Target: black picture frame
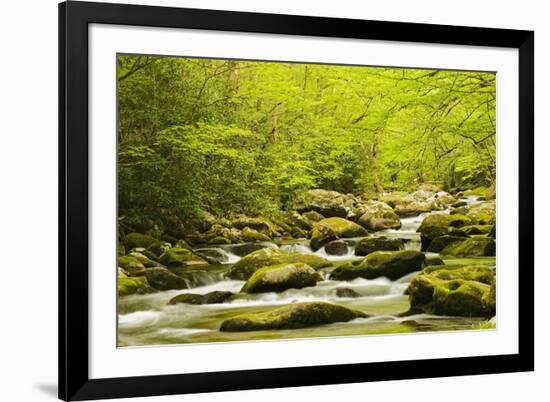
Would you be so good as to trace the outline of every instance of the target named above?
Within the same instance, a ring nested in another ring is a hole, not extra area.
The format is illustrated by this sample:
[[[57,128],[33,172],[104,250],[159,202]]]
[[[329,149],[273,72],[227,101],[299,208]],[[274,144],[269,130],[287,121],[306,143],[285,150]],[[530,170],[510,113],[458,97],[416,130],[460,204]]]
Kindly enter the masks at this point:
[[[82,400],[191,393],[375,381],[528,371],[534,370],[534,99],[534,31],[436,25],[252,13],[70,1],[59,5],[59,398],[66,400]],[[88,236],[88,26],[92,23],[140,26],[182,28],[222,31],[314,36],[513,48],[519,51],[519,246],[519,337],[518,354],[369,363],[219,372],[97,379],[89,379],[88,322],[88,276],[83,268],[88,266],[89,249]]]

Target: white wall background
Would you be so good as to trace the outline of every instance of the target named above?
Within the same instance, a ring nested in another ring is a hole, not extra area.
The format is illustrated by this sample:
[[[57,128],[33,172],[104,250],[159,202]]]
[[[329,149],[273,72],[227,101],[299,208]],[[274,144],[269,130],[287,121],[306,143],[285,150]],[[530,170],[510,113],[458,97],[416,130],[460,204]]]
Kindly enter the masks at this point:
[[[0,64],[0,178],[1,182],[0,205],[0,399],[6,401],[55,401],[57,368],[57,54],[57,0],[28,0],[2,3],[0,30],[1,59]],[[346,0],[281,0],[265,2],[250,0],[188,0],[135,1],[139,3],[177,6],[369,19],[528,29],[536,31],[536,230],[536,338],[536,373],[498,375],[266,390],[136,399],[132,401],[215,401],[222,399],[226,402],[300,400],[378,400],[437,401],[518,400],[547,401],[546,384],[550,375],[550,349],[547,339],[550,326],[548,318],[550,273],[543,256],[547,242],[548,215],[544,213],[545,200],[550,194],[547,188],[546,172],[550,170],[548,155],[550,125],[546,117],[550,104],[546,95],[550,87],[550,29],[546,4],[542,1],[466,0],[447,2],[439,0],[392,0],[369,2]]]

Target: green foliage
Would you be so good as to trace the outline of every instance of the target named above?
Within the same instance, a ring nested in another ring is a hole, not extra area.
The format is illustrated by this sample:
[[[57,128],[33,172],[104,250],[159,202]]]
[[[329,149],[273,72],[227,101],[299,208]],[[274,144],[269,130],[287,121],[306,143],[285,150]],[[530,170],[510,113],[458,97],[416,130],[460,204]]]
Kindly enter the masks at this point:
[[[424,182],[444,182],[448,189],[493,186],[495,179],[495,147],[496,79],[493,73],[378,68],[139,56],[118,56],[119,155],[119,215],[130,230],[147,225],[147,232],[153,234],[160,208],[167,208],[182,218],[194,217],[204,210],[219,215],[274,213],[289,204],[307,189],[316,188],[361,194],[393,190],[409,190]],[[140,216],[153,220],[144,222]]]

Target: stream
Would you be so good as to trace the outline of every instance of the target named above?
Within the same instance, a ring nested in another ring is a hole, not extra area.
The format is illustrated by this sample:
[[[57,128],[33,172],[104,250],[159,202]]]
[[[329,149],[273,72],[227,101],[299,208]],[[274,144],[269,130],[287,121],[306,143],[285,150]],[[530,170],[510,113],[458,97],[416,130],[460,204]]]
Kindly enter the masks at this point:
[[[118,334],[119,346],[137,346],[161,344],[172,344],[259,340],[289,338],[309,338],[348,335],[363,335],[475,329],[481,318],[451,317],[422,314],[405,317],[397,316],[409,310],[409,301],[404,292],[416,272],[394,281],[384,278],[370,280],[359,278],[349,281],[329,281],[327,269],[319,271],[324,279],[315,286],[301,289],[291,289],[278,293],[273,292],[254,294],[239,293],[233,300],[221,304],[199,305],[181,304],[167,305],[168,301],[178,294],[187,293],[205,294],[214,291],[227,291],[238,293],[245,282],[227,279],[224,275],[240,258],[230,250],[237,245],[218,246],[227,255],[226,263],[209,265],[204,268],[188,269],[184,271],[193,273],[189,289],[165,291],[147,295],[120,296],[118,304]],[[300,329],[244,332],[219,332],[220,324],[226,319],[242,313],[262,311],[276,306],[305,301],[326,301],[361,311],[372,316],[347,322]],[[377,232],[371,235],[398,238],[405,241],[405,249],[420,250],[420,235],[416,231],[425,217],[433,213],[449,213],[449,210],[431,212],[401,219],[402,228]],[[348,246],[347,254],[338,256],[328,255],[323,247],[314,253],[309,246],[309,240],[298,240],[277,244],[272,242],[267,246],[307,254],[315,254],[330,260],[337,266],[345,262],[364,258],[354,256],[355,243],[361,238],[344,239]],[[471,258],[444,260],[447,263],[482,264],[495,265],[495,257]],[[361,295],[354,298],[338,297],[336,293],[339,288],[350,288]],[[477,196],[460,198],[469,204],[475,203]]]

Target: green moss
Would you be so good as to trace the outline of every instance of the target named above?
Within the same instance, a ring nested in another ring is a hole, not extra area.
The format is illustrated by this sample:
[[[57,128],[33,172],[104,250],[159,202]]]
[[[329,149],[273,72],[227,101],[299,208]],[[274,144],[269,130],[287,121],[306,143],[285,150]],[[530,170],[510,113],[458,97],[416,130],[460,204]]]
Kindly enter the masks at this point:
[[[135,259],[141,263],[145,267],[152,267],[160,265],[155,261],[149,258],[143,254],[138,252],[133,252],[124,257],[119,257],[119,262],[121,258],[125,259],[127,257],[131,257]]]
[[[231,240],[221,236],[216,236],[209,241],[209,244],[231,244]]]
[[[373,237],[369,238],[362,239],[356,244],[355,251],[355,255],[361,256],[365,256],[373,252],[378,251],[396,251],[401,249],[405,246],[403,240],[399,239],[394,239],[383,237]]]
[[[447,255],[463,257],[476,256],[494,256],[496,251],[496,246],[494,238],[476,236],[458,243],[453,243],[445,247],[441,252],[442,255]]]
[[[122,238],[122,242],[127,250],[130,250],[136,248],[146,248],[158,240],[151,236],[142,234],[135,232],[128,234]]]
[[[368,254],[363,260],[345,264],[335,269],[331,273],[330,278],[336,280],[351,280],[360,277],[367,279],[374,279],[380,277],[386,277],[393,280],[398,279],[410,273],[421,270],[424,264],[425,259],[425,255],[421,252],[410,250],[405,250],[401,251],[379,251]]]
[[[137,277],[118,277],[118,292],[119,296],[123,296],[135,294],[147,294],[156,291],[152,288],[151,288],[146,278],[142,276]]]
[[[234,265],[229,272],[228,276],[233,279],[247,280],[256,271],[261,268],[286,263],[303,263],[308,265],[314,269],[318,269],[332,266],[332,263],[321,257],[314,255],[303,254],[295,252],[289,252],[281,249],[265,248],[251,253],[245,256]]]
[[[346,238],[367,236],[368,234],[367,230],[355,223],[345,219],[337,217],[333,217],[320,220],[313,229],[311,235],[311,247],[315,250],[321,247],[328,242],[341,238]]]
[[[118,266],[122,268],[131,276],[139,276],[144,275],[145,267],[140,260],[135,257],[131,256],[118,256]]]
[[[125,255],[126,251],[124,245],[122,243],[118,243],[117,248],[117,254],[118,256],[122,256]]]
[[[261,268],[255,272],[247,281],[240,291],[250,293],[273,292],[278,292],[293,288],[298,289],[306,287],[315,286],[318,281],[322,280],[321,276],[312,268],[306,264],[300,263],[288,264],[290,263],[285,263],[277,265]]]
[[[487,234],[491,231],[492,225],[468,225],[470,226],[465,226],[461,228],[468,236],[474,235]]]
[[[447,235],[442,235],[444,236],[439,236],[432,239],[427,249],[428,252],[439,253],[447,246],[452,244],[459,243],[466,239],[463,237]]]
[[[252,229],[248,227],[245,227],[242,231],[242,235],[244,242],[248,242],[271,241],[271,238],[270,238],[266,235],[256,230]]]
[[[150,285],[156,289],[161,290],[166,290],[183,289],[188,288],[188,284],[185,279],[169,271],[168,269],[160,267],[156,267],[154,268],[150,268],[145,270],[145,275]]]
[[[492,270],[484,266],[450,267],[444,266],[442,267],[428,267],[413,279],[406,291],[410,299],[411,308],[431,314],[459,316],[478,316],[482,317],[495,315],[495,302],[492,290],[495,286],[496,281]]]
[[[292,329],[303,328],[338,322],[345,322],[362,317],[367,317],[364,313],[337,305],[323,302],[308,302],[293,304],[262,312],[243,314],[224,321],[220,327],[220,331],[225,332],[251,331],[275,329]]]
[[[162,264],[170,267],[187,266],[203,265],[207,265],[206,261],[195,254],[190,250],[182,248],[172,248],[165,251],[165,253],[161,256],[159,260]]]

